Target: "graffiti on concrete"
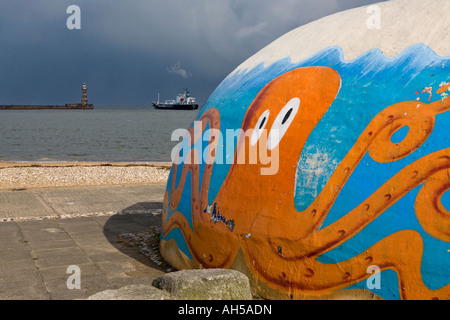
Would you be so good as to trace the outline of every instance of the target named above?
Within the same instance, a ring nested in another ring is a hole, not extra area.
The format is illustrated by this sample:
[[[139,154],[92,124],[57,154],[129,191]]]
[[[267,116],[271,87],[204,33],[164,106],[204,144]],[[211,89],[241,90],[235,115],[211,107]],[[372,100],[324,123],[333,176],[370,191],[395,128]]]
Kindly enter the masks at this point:
[[[450,111],[450,58],[439,57],[424,45],[415,45],[394,59],[387,59],[378,51],[370,51],[352,62],[343,61],[341,49],[334,47],[326,49],[305,61],[293,64],[287,59],[230,75],[214,92],[198,116],[201,131],[190,128],[187,144],[193,147],[207,130],[243,129],[235,141],[213,139],[202,151],[192,147],[183,157],[195,159],[201,151],[209,156],[206,162],[174,163],[165,193],[161,252],[172,264],[184,267],[178,258],[169,257],[175,246],[190,263],[187,267],[200,268],[240,268],[254,279],[257,288],[265,292],[276,292],[290,298],[321,297],[345,289],[367,289],[364,281],[372,275],[366,271],[374,266],[380,269],[382,278],[380,289],[372,290],[384,299],[450,299],[450,285],[445,271],[450,267],[449,243],[450,239],[450,138],[449,133]],[[267,175],[261,174],[261,169],[268,165],[260,162],[237,161],[242,153],[247,161],[254,150],[263,148],[278,155],[278,171]],[[215,161],[217,157],[231,157],[228,153],[218,154],[214,150],[224,144],[232,144],[235,162]]]

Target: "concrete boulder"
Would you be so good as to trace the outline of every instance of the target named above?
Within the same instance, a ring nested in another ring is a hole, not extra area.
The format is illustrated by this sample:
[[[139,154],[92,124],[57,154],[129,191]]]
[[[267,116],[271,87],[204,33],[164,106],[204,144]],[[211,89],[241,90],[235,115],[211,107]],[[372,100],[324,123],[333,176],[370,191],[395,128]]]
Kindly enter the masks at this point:
[[[249,280],[243,273],[234,270],[216,269],[203,269],[199,270],[186,270],[166,274],[154,280],[153,285],[158,288],[169,293],[176,298],[184,300],[247,300],[252,298],[250,287]]]
[[[448,175],[450,164],[450,23],[450,0],[392,0],[337,13],[299,27],[285,34],[242,63],[218,85],[188,129],[174,157],[165,192],[160,243],[162,257],[177,270],[226,268],[238,270],[248,276],[254,294],[267,299],[334,299],[337,295],[353,300],[355,289],[361,299],[372,299],[373,294],[385,299],[449,299],[450,239],[450,187]],[[373,285],[373,272],[382,272],[382,285]]]

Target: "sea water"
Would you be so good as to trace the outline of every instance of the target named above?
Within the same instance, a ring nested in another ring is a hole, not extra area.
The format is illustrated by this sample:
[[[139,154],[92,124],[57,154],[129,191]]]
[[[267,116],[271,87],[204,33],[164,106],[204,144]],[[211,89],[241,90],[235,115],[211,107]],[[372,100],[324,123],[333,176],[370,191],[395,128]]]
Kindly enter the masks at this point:
[[[171,139],[172,133],[175,129],[187,129],[196,118],[198,110],[157,110],[152,107],[118,107],[96,106],[94,110],[0,110],[0,161],[34,162],[83,161],[128,162],[170,162],[172,149],[178,142]]]

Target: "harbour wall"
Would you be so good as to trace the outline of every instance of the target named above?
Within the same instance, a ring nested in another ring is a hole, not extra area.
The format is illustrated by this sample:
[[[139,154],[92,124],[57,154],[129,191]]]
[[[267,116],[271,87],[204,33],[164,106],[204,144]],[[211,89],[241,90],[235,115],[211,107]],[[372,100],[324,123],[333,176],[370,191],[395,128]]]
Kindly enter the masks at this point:
[[[59,110],[80,109],[94,109],[94,105],[92,104],[85,105],[81,104],[67,104],[63,105],[0,105],[0,110]]]

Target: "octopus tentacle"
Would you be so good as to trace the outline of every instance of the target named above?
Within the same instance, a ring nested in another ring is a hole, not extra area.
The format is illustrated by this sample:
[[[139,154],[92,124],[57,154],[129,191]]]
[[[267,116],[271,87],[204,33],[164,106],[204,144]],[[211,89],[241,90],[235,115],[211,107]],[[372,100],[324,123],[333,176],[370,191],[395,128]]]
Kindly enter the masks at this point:
[[[244,251],[250,269],[263,280],[279,290],[294,295],[306,294],[313,295],[323,295],[338,289],[344,288],[368,278],[372,275],[368,270],[369,266],[377,265],[381,270],[392,269],[398,273],[400,293],[403,299],[450,299],[450,284],[438,290],[429,290],[422,281],[417,279],[417,274],[420,274],[421,260],[423,249],[423,240],[417,232],[410,230],[403,230],[388,236],[358,255],[345,261],[333,264],[321,263],[314,259],[294,260],[286,261],[282,255],[273,256],[268,247],[264,243],[248,239]],[[272,264],[263,264],[263,258],[270,254],[274,260]]]
[[[317,214],[312,229],[316,229],[325,219],[332,205],[338,196],[342,186],[345,184],[367,151],[374,160],[380,162],[389,162],[396,161],[405,157],[417,150],[427,139],[430,135],[434,126],[436,114],[450,110],[450,99],[447,99],[445,104],[440,101],[428,105],[410,101],[395,104],[387,108],[378,114],[371,122],[364,131],[353,147],[340,164],[320,195],[315,200],[306,211],[316,210]],[[397,130],[406,125],[411,126],[408,134],[401,143],[392,144],[391,137]]]
[[[445,149],[424,157],[404,168],[382,186],[368,198],[347,214],[329,226],[315,232],[301,240],[267,239],[272,248],[272,252],[277,252],[279,247],[284,247],[284,259],[289,260],[311,258],[333,249],[359,232],[382,213],[414,188],[426,182],[416,200],[416,213],[419,221],[429,233],[439,239],[448,241],[450,218],[442,204],[438,205],[428,206],[429,202],[436,203],[437,198],[450,188],[447,178],[448,171],[450,167],[450,149]],[[429,197],[434,193],[429,193],[431,188],[439,190],[439,194],[434,192],[435,197]],[[426,167],[429,162],[435,165],[431,168]],[[429,210],[429,206],[436,208],[434,212]],[[439,225],[435,222],[438,217]]]
[[[317,231],[311,236],[302,240],[302,250],[296,254],[305,257],[317,256],[322,253],[330,250],[336,247],[356,234],[411,190],[426,181],[443,181],[438,177],[446,176],[449,168],[450,170],[450,148],[433,153],[420,159],[403,169],[387,182],[367,199],[343,217],[329,226]],[[427,212],[425,215],[423,211],[420,212],[421,220],[425,220],[428,222],[435,220],[440,212]],[[444,226],[437,226],[436,233],[441,234],[448,233],[449,229]],[[428,162],[434,164],[432,168],[427,167]],[[423,196],[418,200],[421,202],[427,197]]]
[[[324,221],[341,190],[361,160],[367,152],[378,162],[392,162],[405,157],[419,148],[431,134],[435,121],[435,115],[450,110],[450,98],[444,102],[440,101],[430,104],[420,104],[410,101],[395,104],[382,111],[374,118],[361,135],[355,144],[339,165],[321,192],[307,209],[297,214],[309,216],[307,223],[303,219],[297,227],[282,228],[284,234],[277,234],[276,230],[271,230],[271,239],[289,239],[289,241],[299,241],[313,234],[317,236],[314,232]],[[403,182],[400,178],[386,184],[383,190],[374,193],[379,197],[382,192],[381,198],[390,198],[387,204],[391,205],[399,197],[392,197],[389,186],[401,186]],[[411,126],[408,134],[402,142],[394,144],[390,141],[391,137],[397,130],[406,125]],[[428,167],[431,159],[420,161],[424,167]],[[347,220],[351,226],[362,225],[358,220],[358,223]],[[425,180],[416,174],[419,184]],[[418,186],[414,181],[409,180],[412,186]],[[276,252],[278,246],[283,244],[271,247]],[[337,234],[336,239],[343,238]],[[285,234],[287,229],[291,234]],[[364,216],[370,219],[375,217]],[[406,188],[407,192],[412,188]],[[376,154],[373,150],[377,150]]]
[[[180,230],[191,254],[200,267],[209,268],[226,268],[231,265],[238,250],[237,246],[224,246],[224,237],[217,233],[212,233],[206,228],[199,227],[195,232],[190,226],[188,220],[178,211],[173,213],[167,221],[167,212],[163,212],[163,221],[166,221],[163,225],[162,234],[165,238],[175,227]],[[221,255],[216,255],[216,251],[221,251]],[[228,241],[227,244],[231,244]]]
[[[198,153],[196,149],[190,149],[185,158],[191,160],[183,165],[183,170],[177,187],[176,180],[179,156],[178,154],[175,160],[173,166],[172,178],[170,182],[170,204],[168,191],[165,195],[165,206],[162,219],[163,223],[162,230],[163,236],[166,237],[172,230],[176,228],[180,229],[188,247],[195,261],[203,267],[216,268],[222,268],[229,267],[233,261],[239,247],[237,244],[233,245],[234,237],[225,233],[221,226],[211,227],[210,216],[203,211],[208,202],[208,192],[215,152],[219,141],[217,137],[211,136],[203,177],[200,185],[200,161]],[[191,147],[203,136],[208,124],[211,130],[220,128],[220,117],[217,109],[211,109],[204,113],[194,126],[189,129]],[[192,226],[183,214],[176,210],[181,199],[188,174],[191,176],[191,200]],[[174,211],[169,218],[167,218],[169,206]]]
[[[217,149],[218,140],[214,139],[208,146],[208,157],[206,160],[206,164],[200,191],[199,190],[200,185],[199,178],[199,165],[201,157],[196,150],[191,149],[186,157],[189,161],[184,163],[178,186],[176,186],[176,179],[179,163],[179,153],[174,160],[171,183],[170,205],[173,211],[177,208],[184,190],[185,181],[189,172],[191,176],[191,194],[193,201],[193,206],[196,201],[207,199],[208,190],[212,168],[213,157],[215,156],[213,150]],[[203,114],[194,126],[189,129],[190,146],[193,146],[200,139],[202,139],[203,134],[208,124],[209,124],[211,130],[213,129],[220,130],[220,116],[217,109],[209,109]],[[202,130],[197,130],[201,127]]]
[[[420,190],[416,198],[415,207],[416,215],[421,225],[429,234],[438,239],[443,241],[450,242],[450,211],[448,210],[442,205],[441,198],[444,193],[450,189],[450,174],[449,170],[443,170],[436,174],[433,179],[429,179]],[[447,161],[450,161],[450,157],[447,157]]]

